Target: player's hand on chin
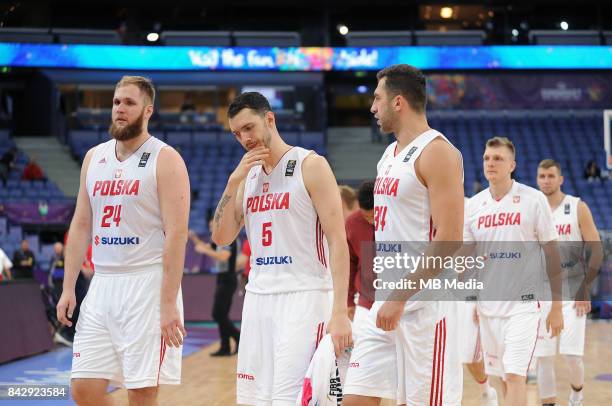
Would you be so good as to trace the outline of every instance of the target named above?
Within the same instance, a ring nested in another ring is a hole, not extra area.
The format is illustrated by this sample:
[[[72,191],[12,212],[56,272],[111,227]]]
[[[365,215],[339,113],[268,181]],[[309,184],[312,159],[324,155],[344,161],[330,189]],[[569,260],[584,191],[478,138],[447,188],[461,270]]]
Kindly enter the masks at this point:
[[[327,332],[331,335],[334,346],[336,357],[340,357],[347,348],[352,348],[353,344],[351,323],[346,312],[333,314],[332,315],[327,327]]]
[[[547,317],[546,324],[547,332],[549,332],[551,338],[559,335],[563,329],[564,325],[563,324],[563,318],[562,311],[560,306],[553,306],[550,311]]]
[[[269,149],[263,146],[259,146],[248,151],[247,151],[234,171],[230,176],[230,180],[242,181],[248,174],[249,170],[253,167],[257,165],[263,165],[265,159],[269,157],[270,151]]]
[[[376,326],[381,329],[385,331],[391,331],[395,330],[402,315],[404,310],[404,302],[400,301],[393,301],[386,301],[381,307],[378,311],[377,315]]]
[[[183,338],[186,337],[186,331],[181,320],[180,314],[176,303],[167,304],[161,303],[160,324],[162,335],[167,345],[171,347],[180,347],[183,343]]]

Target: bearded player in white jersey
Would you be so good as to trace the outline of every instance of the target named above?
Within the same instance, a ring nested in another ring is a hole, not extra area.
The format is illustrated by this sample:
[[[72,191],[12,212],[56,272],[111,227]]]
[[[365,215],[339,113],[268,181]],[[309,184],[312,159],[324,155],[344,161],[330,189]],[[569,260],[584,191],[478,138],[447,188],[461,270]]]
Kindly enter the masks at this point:
[[[581,406],[583,401],[584,369],[583,360],[586,324],[586,315],[592,310],[588,294],[590,285],[596,277],[603,258],[603,252],[598,231],[588,205],[577,197],[565,194],[560,190],[564,180],[560,164],[552,159],[546,159],[539,163],[537,171],[537,183],[539,188],[546,196],[551,208],[560,243],[560,251],[564,282],[563,309],[564,329],[558,338],[552,338],[541,328],[536,348],[538,385],[542,405],[554,405],[556,401],[556,382],[554,364],[558,344],[558,352],[563,355],[567,363],[571,391],[568,405],[573,406]],[[592,253],[587,265],[584,260],[587,248]],[[543,302],[544,308],[548,308],[549,302]]]
[[[374,195],[374,220],[376,245],[398,240],[414,257],[422,253],[412,252],[412,245],[423,245],[427,256],[447,256],[456,251],[462,239],[463,211],[463,171],[461,154],[441,133],[429,127],[425,113],[426,101],[426,77],[417,69],[408,65],[393,65],[377,73],[378,82],[371,111],[377,119],[382,132],[394,134],[397,140],[388,147],[378,164]],[[361,330],[352,354],[346,379],[343,404],[347,406],[379,405],[382,398],[393,399],[399,404],[416,405],[461,405],[462,369],[458,355],[458,340],[452,316],[446,318],[445,303],[434,300],[418,300],[416,290],[394,292],[385,301],[379,300],[374,303]],[[431,279],[439,270],[416,269],[415,278]]]
[[[278,133],[274,115],[266,98],[256,91],[240,94],[229,106],[228,114],[231,131],[247,152],[230,177],[215,214],[211,238],[219,245],[228,245],[235,239],[244,224],[251,247],[251,269],[243,308],[241,343],[238,354],[237,379],[237,403],[251,405],[295,405],[311,358],[326,329],[331,334],[337,355],[352,346],[351,329],[346,300],[348,288],[349,259],[340,196],[335,178],[327,161],[312,151],[287,145]],[[333,308],[329,302],[329,293],[333,288]]]
[[[550,209],[543,193],[512,180],[511,174],[516,166],[514,145],[507,138],[495,137],[487,141],[483,157],[483,172],[489,183],[489,187],[471,198],[466,207],[467,212],[464,233],[465,245],[475,250],[477,255],[485,259],[485,268],[478,272],[485,288],[479,293],[478,304],[479,321],[486,374],[501,377],[503,384],[504,404],[513,406],[526,405],[526,375],[535,348],[540,318],[540,307],[538,301],[538,283],[545,268],[549,278],[554,301],[546,317],[546,330],[554,337],[563,329],[560,296],[559,254],[556,242],[557,236]],[[547,257],[544,261],[542,250]]]
[[[148,133],[147,126],[153,111],[155,91],[150,79],[137,76],[124,76],[116,86],[113,98],[112,121],[109,131],[112,139],[91,149],[84,158],[75,213],[70,228],[66,250],[66,269],[62,295],[57,307],[57,318],[68,326],[76,303],[74,287],[89,244],[93,243],[93,261],[96,271],[81,308],[74,341],[71,387],[72,396],[79,405],[114,405],[113,399],[107,394],[109,382],[127,387],[130,405],[156,405],[158,384],[180,384],[182,343],[185,333],[182,317],[182,300],[180,290],[188,228],[190,189],[187,171],[183,160],[176,151]]]

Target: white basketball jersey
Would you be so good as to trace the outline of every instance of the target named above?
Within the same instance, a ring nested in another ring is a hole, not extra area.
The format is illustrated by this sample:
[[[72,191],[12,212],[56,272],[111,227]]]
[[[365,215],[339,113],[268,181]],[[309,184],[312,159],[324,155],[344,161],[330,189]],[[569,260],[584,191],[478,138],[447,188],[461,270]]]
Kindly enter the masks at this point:
[[[423,185],[417,176],[414,164],[428,144],[439,137],[450,143],[440,132],[431,129],[418,136],[401,151],[396,151],[397,141],[389,145],[385,151],[377,166],[377,175],[374,188],[374,215],[375,237],[376,242],[391,241],[402,242],[402,250],[409,249],[410,242],[424,242],[431,241],[435,234],[431,215],[429,197],[427,187]],[[416,300],[406,302],[405,311],[415,310],[424,304]],[[420,255],[420,251],[413,254]]]
[[[246,178],[243,205],[245,226],[251,249],[249,281],[245,289],[253,293],[266,294],[313,290],[332,290],[332,283],[329,268],[329,252],[326,238],[324,234],[315,209],[303,181],[302,170],[302,162],[312,152],[299,147],[292,147],[280,160],[268,175],[261,166],[252,167]]]
[[[545,272],[545,259],[539,246],[557,238],[551,211],[545,196],[537,190],[514,181],[510,191],[499,200],[493,199],[489,188],[482,191],[469,200],[466,209],[468,213],[464,226],[464,242],[476,242],[476,255],[484,257],[485,268],[479,272],[485,289],[479,298],[479,309],[485,316],[504,317],[523,312],[538,312],[537,291],[538,284]]]
[[[158,153],[166,144],[152,136],[124,162],[117,161],[115,150],[116,140],[111,140],[97,146],[94,151],[88,168],[86,186],[92,209],[92,257],[96,270],[130,270],[154,264],[162,263],[163,246],[165,241],[158,197],[156,172]]]
[[[580,201],[580,198],[566,194],[561,204],[553,211],[553,216],[558,235],[558,241],[562,242],[567,241],[584,241],[580,230],[578,218],[578,205]]]
[[[561,260],[561,266],[564,278],[564,299],[569,299],[569,296],[579,287],[585,276],[584,247],[583,238],[580,229],[578,217],[578,206],[580,198],[570,195],[566,195],[561,203],[553,212],[554,223],[558,234],[559,249]],[[567,278],[571,278],[570,282]]]
[[[377,166],[377,175],[374,189],[375,241],[431,241],[435,233],[431,216],[428,190],[417,177],[414,164],[424,149],[430,142],[439,137],[450,143],[440,132],[430,129],[417,137],[401,151],[396,151],[397,142],[390,144],[385,151]]]

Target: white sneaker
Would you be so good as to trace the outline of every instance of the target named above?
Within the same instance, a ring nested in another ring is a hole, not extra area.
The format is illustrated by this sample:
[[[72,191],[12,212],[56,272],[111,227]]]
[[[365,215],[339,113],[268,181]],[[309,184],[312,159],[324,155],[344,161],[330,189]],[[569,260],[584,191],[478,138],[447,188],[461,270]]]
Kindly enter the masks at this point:
[[[498,406],[498,402],[497,393],[495,389],[491,387],[489,387],[488,392],[482,395],[480,404],[483,406]]]
[[[73,346],[73,343],[64,337],[58,332],[56,332],[53,337],[53,342],[57,344],[61,344],[66,346],[71,347]]]
[[[569,398],[568,406],[582,406],[583,404],[583,395],[582,391],[578,392],[576,392],[572,390],[572,391]]]

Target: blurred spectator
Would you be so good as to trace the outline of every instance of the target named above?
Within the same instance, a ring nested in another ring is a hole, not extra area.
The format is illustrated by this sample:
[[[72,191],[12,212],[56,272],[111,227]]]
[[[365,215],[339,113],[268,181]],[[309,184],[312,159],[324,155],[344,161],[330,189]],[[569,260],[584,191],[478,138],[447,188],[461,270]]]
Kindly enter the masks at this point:
[[[53,337],[54,342],[68,346],[72,346],[80,312],[80,307],[87,293],[89,285],[89,281],[93,275],[93,266],[91,258],[92,247],[90,243],[88,250],[86,260],[82,265],[75,286],[76,305],[71,318],[72,326],[64,326],[59,323],[52,323],[56,326],[56,331]],[[63,289],[64,269],[64,245],[59,242],[54,245],[54,253],[51,262],[49,272],[49,288],[53,297],[55,307],[61,295]],[[68,233],[65,233],[64,242],[67,240]]]
[[[372,268],[374,252],[374,217],[373,213],[374,201],[374,183],[369,181],[363,183],[360,187],[358,193],[359,210],[348,217],[345,224],[350,260],[349,290],[347,301],[349,316],[354,322],[354,332],[357,333],[358,325],[362,323],[374,301],[374,294],[372,290],[374,275]],[[355,303],[355,293],[359,293],[357,307]]]
[[[357,197],[355,190],[351,187],[347,185],[339,185],[339,189],[342,201],[343,217],[345,221],[352,213],[356,212],[359,208],[356,203]]]
[[[181,106],[181,112],[195,112],[196,110],[196,106],[191,96],[190,95],[186,95],[184,99],[183,103]]]
[[[181,110],[180,123],[192,123],[196,112],[196,107],[191,96],[190,95],[186,95],[180,109]]]
[[[585,179],[586,179],[590,182],[592,181],[601,180],[601,171],[597,164],[595,160],[590,160],[587,164],[584,174]]]
[[[14,167],[15,165],[14,163],[17,152],[15,148],[11,148],[11,149],[4,153],[0,161],[0,178],[3,182],[5,186],[10,172]]]
[[[42,169],[36,162],[34,158],[31,158],[28,164],[23,171],[22,180],[44,180],[46,179]]]
[[[29,248],[29,243],[27,240],[23,240],[21,243],[20,249],[15,251],[13,257],[14,270],[13,275],[15,279],[33,279],[33,271],[35,264],[35,257],[33,252]]]
[[[0,282],[4,280],[11,280],[12,278],[11,269],[13,265],[9,258],[8,257],[0,247]]]
[[[62,243],[58,242],[53,245],[54,252],[51,261],[49,270],[48,281],[49,285],[57,295],[58,299],[61,295],[62,287],[64,275],[64,247]]]
[[[240,332],[234,325],[229,317],[229,314],[234,294],[237,288],[236,263],[238,252],[237,243],[235,239],[229,246],[219,247],[214,244],[203,242],[193,231],[189,231],[189,237],[194,244],[196,252],[209,256],[215,263],[213,271],[217,274],[217,279],[213,307],[213,318],[218,325],[221,341],[219,350],[210,354],[212,356],[228,356],[237,353],[239,342]],[[234,339],[236,344],[236,348],[234,352],[231,351],[230,338]],[[212,228],[212,219],[208,228]]]

